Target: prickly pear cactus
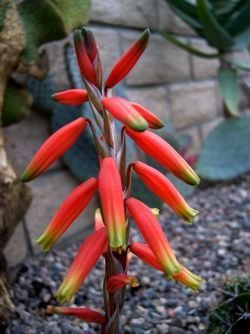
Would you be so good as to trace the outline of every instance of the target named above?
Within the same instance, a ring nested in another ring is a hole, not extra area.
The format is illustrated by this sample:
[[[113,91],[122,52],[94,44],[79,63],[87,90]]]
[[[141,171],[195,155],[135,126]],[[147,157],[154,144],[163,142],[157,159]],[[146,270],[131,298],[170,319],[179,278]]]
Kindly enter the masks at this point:
[[[228,119],[223,122],[208,135],[200,154],[197,165],[197,173],[204,179],[215,181],[220,181],[232,179],[250,170],[250,147],[249,143],[250,135],[250,117],[242,117],[239,119]]]
[[[65,37],[75,28],[87,22],[88,18],[88,12],[90,5],[90,0],[45,0],[41,1],[33,0],[23,0],[18,5],[18,9],[25,33],[25,46],[21,56],[26,62],[31,62],[37,59],[38,55],[38,46],[51,41],[61,39]]]

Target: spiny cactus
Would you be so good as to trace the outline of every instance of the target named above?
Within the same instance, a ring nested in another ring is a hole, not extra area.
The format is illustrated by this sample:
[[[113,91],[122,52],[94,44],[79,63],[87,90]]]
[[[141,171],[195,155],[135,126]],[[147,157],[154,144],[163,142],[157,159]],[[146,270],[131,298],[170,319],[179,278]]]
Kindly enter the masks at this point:
[[[250,314],[250,278],[249,273],[241,276],[236,277],[225,283],[222,290],[223,295],[222,299],[217,307],[212,310],[209,318],[209,322],[208,333],[213,334],[249,334]]]

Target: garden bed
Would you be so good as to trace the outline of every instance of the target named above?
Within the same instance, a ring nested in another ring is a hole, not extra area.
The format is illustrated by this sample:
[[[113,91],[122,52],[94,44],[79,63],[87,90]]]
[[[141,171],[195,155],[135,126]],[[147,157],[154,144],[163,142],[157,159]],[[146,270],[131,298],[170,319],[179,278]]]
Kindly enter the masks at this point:
[[[162,273],[156,271],[137,259],[133,259],[129,268],[129,273],[140,278],[141,286],[135,289],[127,289],[125,304],[121,316],[121,333],[164,333],[178,334],[205,333],[208,319],[209,309],[215,305],[221,296],[220,288],[223,280],[236,274],[249,271],[250,263],[249,257],[250,241],[250,174],[229,183],[225,183],[202,188],[196,192],[190,200],[192,207],[200,211],[199,218],[195,220],[192,226],[186,225],[178,219],[166,208],[162,209],[161,221],[170,242],[176,253],[178,259],[191,270],[205,279],[200,292],[195,293],[175,282],[166,280]],[[5,332],[9,334],[31,334],[35,333],[58,334],[97,333],[96,327],[71,318],[61,317],[57,315],[46,315],[45,309],[48,304],[56,304],[53,296],[59,286],[66,271],[79,245],[75,244],[63,249],[40,255],[30,259],[22,266],[12,287],[13,300],[16,305],[16,310],[11,323]],[[77,304],[102,310],[102,292],[103,260],[99,262],[86,280],[73,302]],[[133,232],[135,240],[140,238]]]

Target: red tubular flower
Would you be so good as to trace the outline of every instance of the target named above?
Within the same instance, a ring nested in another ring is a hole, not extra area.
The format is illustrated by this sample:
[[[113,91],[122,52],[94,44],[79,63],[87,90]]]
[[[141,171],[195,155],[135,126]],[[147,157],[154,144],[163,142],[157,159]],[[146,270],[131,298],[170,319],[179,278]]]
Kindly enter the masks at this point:
[[[148,245],[149,244],[134,242],[130,245],[130,251],[135,255],[151,266],[160,271],[164,272],[164,270],[159,261],[154,254]]]
[[[192,185],[196,185],[201,181],[197,175],[194,171],[187,163],[178,153],[178,152],[159,136],[149,131],[145,131],[141,133],[139,133],[128,128],[126,128],[126,132],[135,143],[147,154],[157,161],[166,168],[177,177],[183,181]]]
[[[48,306],[47,311],[48,313],[52,314],[54,313],[67,316],[72,316],[80,319],[87,322],[91,322],[99,324],[103,324],[105,321],[105,317],[100,313],[96,311],[87,308],[81,307],[62,307]]]
[[[53,94],[52,97],[55,101],[61,103],[61,104],[72,105],[78,105],[87,101],[88,101],[88,94],[86,90],[82,89],[71,89],[63,91]]]
[[[130,103],[139,113],[148,123],[150,128],[155,129],[159,129],[163,127],[164,127],[164,123],[156,116],[147,109],[139,104],[134,102],[130,102]]]
[[[98,183],[95,178],[91,178],[74,189],[61,205],[51,221],[49,225],[45,231],[36,241],[44,249],[42,250],[48,251],[56,242],[70,226],[73,222],[76,219],[89,203],[97,189]]]
[[[109,246],[114,250],[120,250],[126,248],[126,226],[124,205],[121,178],[116,162],[113,158],[109,157],[103,160],[101,166],[99,177],[99,192],[101,200],[104,220],[107,230],[109,242]]]
[[[150,248],[147,244],[137,243],[132,243],[130,246],[130,251],[141,259],[148,264],[153,267],[160,271],[164,272],[164,270],[160,263]],[[189,270],[182,266],[181,265],[180,271],[172,276],[173,279],[185,285],[195,291],[199,288],[202,281],[202,280],[199,276],[192,274]]]
[[[79,67],[82,77],[95,85],[96,83],[96,76],[94,68],[92,63],[86,50],[86,48],[84,44],[84,41],[82,37],[81,32],[78,28],[74,33],[74,42],[75,50]]]
[[[71,300],[73,296],[78,290],[85,279],[94,266],[101,255],[107,243],[106,229],[102,228],[92,234],[84,241],[80,247],[74,260],[63,282],[59,288],[56,294],[57,299],[62,303],[66,302]]]
[[[126,226],[124,204],[122,186],[121,179],[117,165],[115,160],[111,157],[107,157],[102,161],[101,168],[99,176],[99,191],[102,207],[105,225],[107,229],[109,244],[111,249],[119,251],[126,248]]]
[[[161,264],[163,268],[165,273],[171,278],[172,276],[180,271],[180,266],[168,241],[158,221],[155,217],[150,208],[138,200],[134,198],[130,198],[126,200],[126,205],[129,212],[143,236],[146,241],[154,254]]]
[[[85,128],[87,123],[83,117],[79,117],[79,118],[64,126],[58,130],[51,136],[50,136],[40,148],[30,163],[25,170],[21,178],[22,182],[27,182],[33,179],[38,176],[43,172],[54,162],[68,150],[73,144]]]
[[[139,286],[139,283],[136,277],[126,275],[122,273],[120,273],[116,275],[110,277],[108,281],[107,288],[109,292],[109,293],[113,293],[117,290],[122,288],[127,284],[128,284],[132,287],[136,287]]]
[[[154,168],[147,165],[147,164],[137,161],[139,162],[134,163],[134,169],[137,174],[142,180],[148,188],[164,201],[168,205],[172,208],[175,213],[184,219],[187,223],[192,223],[193,218],[199,213],[190,207],[182,196],[177,190],[171,182],[160,172]]]
[[[98,53],[98,49],[93,33],[88,28],[84,27],[81,30],[81,31],[83,38],[85,48],[91,63],[93,63]]]
[[[126,50],[124,54],[120,57],[113,67],[107,79],[106,78],[105,87],[107,88],[111,88],[124,79],[136,63],[144,51],[148,43],[150,33],[149,29],[146,29],[139,39],[132,44],[130,48]]]
[[[147,122],[140,114],[129,102],[122,98],[118,97],[108,97],[102,99],[102,103],[105,108],[110,112],[112,116],[121,122],[133,129],[137,131],[143,131],[148,128],[148,124]]]

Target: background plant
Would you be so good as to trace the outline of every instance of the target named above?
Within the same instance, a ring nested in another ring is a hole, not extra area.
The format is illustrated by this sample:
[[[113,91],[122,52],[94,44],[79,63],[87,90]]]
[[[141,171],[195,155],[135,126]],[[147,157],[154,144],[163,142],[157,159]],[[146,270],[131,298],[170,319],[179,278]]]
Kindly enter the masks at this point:
[[[114,97],[112,90],[131,70],[145,49],[149,39],[149,30],[146,30],[118,60],[104,82],[101,62],[98,49],[92,32],[88,29],[75,30],[74,41],[76,54],[81,75],[86,89],[76,88],[54,94],[53,99],[65,105],[79,105],[88,101],[91,107],[92,117],[88,113],[87,118],[81,116],[60,128],[42,145],[24,172],[22,178],[24,182],[30,181],[45,171],[50,165],[70,148],[81,134],[88,128],[93,137],[99,163],[97,179],[94,170],[91,177],[73,190],[61,205],[47,228],[37,241],[45,251],[49,250],[70,226],[87,205],[96,192],[99,191],[100,207],[95,212],[95,230],[82,244],[66,276],[58,290],[56,296],[59,302],[70,302],[99,258],[103,256],[105,260],[105,271],[103,285],[103,297],[105,314],[82,307],[65,307],[49,306],[48,312],[75,316],[83,320],[101,324],[101,333],[119,333],[119,317],[123,304],[126,283],[137,287],[138,279],[127,274],[131,254],[136,255],[150,265],[163,272],[167,278],[176,280],[194,290],[199,289],[201,278],[193,274],[178,262],[157,218],[158,210],[152,209],[131,195],[132,173],[137,174],[146,187],[167,204],[179,216],[188,223],[192,222],[198,212],[192,209],[170,181],[158,170],[140,161],[127,162],[126,138],[130,137],[140,149],[181,180],[191,185],[199,184],[199,178],[187,163],[166,141],[149,129],[158,129],[163,127],[163,122],[143,106],[120,97]],[[133,219],[147,243],[135,243],[130,240],[130,215]],[[124,126],[117,128],[114,119]]]
[[[243,334],[247,334],[249,330],[250,318],[250,286],[249,273],[244,275],[232,278],[225,282],[221,290],[222,294],[222,297],[218,305],[212,310],[210,315],[209,320],[208,332],[212,334],[224,334],[228,333],[236,334],[240,333]]]
[[[250,43],[250,24],[249,20],[250,12],[250,5],[249,1],[235,0],[228,1],[206,0],[188,1],[190,0],[165,0],[173,11],[187,24],[195,31],[197,35],[206,40],[208,44],[215,49],[215,53],[206,53],[187,44],[178,39],[172,34],[167,32],[163,32],[163,36],[179,47],[196,56],[208,59],[218,59],[220,64],[218,71],[218,86],[223,98],[223,109],[225,121],[209,134],[205,142],[197,164],[197,171],[204,178],[211,180],[227,180],[242,174],[250,169],[250,162],[248,158],[250,152],[248,143],[250,136],[250,119],[247,117],[240,117],[238,108],[239,102],[239,93],[238,84],[240,71],[250,71],[250,61],[241,61],[242,51],[247,49]]]

